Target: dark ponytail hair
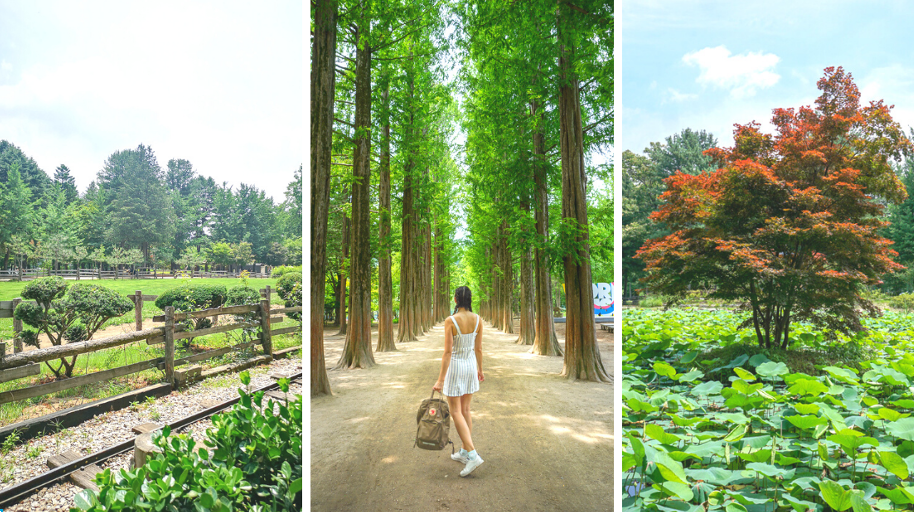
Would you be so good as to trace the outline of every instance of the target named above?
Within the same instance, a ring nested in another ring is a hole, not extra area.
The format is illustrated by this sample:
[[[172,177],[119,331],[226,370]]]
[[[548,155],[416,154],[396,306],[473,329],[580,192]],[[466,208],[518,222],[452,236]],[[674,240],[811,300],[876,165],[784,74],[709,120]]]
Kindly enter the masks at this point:
[[[460,307],[464,308],[472,312],[472,295],[470,289],[466,286],[461,286],[456,290],[455,295],[456,304],[455,306],[454,313],[455,315]]]

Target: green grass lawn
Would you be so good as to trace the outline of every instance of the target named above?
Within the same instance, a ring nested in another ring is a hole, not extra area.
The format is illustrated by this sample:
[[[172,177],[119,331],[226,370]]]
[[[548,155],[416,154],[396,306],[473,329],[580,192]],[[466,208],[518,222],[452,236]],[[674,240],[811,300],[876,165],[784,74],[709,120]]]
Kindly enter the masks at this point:
[[[163,371],[153,369],[96,384],[81,386],[42,397],[0,405],[0,426],[17,422],[28,417],[34,417],[54,410],[111,396],[162,381]],[[85,374],[131,364],[163,356],[163,345],[147,345],[145,340],[123,346],[78,356],[74,377]],[[248,340],[242,338],[242,330],[227,332],[192,338],[190,347],[185,347],[185,340],[177,340],[176,345],[176,359],[195,353],[238,344]],[[125,295],[140,289],[144,294],[157,295],[183,283],[180,279],[161,280],[105,280],[101,284]],[[42,372],[38,376],[0,384],[0,392],[31,386],[53,380],[53,372],[42,362]],[[255,346],[246,353],[233,352],[217,358],[197,363],[209,367],[226,364],[245,357],[253,352],[260,353],[261,347]],[[272,337],[274,351],[303,344],[301,332]],[[0,300],[10,300],[18,296],[26,283],[4,282],[0,284]],[[221,284],[229,288],[241,284],[240,279],[232,278],[215,279],[193,279],[190,284]],[[0,341],[12,339],[12,319],[0,319]],[[109,320],[104,327],[134,323],[134,312],[130,311],[123,316]],[[268,285],[275,287],[276,279],[248,279],[248,286],[259,289]],[[147,319],[163,313],[151,302],[144,302],[143,317]],[[287,318],[276,328],[294,325],[294,320]],[[282,301],[275,295],[273,299],[277,307],[282,307]],[[60,363],[52,361],[55,367]]]

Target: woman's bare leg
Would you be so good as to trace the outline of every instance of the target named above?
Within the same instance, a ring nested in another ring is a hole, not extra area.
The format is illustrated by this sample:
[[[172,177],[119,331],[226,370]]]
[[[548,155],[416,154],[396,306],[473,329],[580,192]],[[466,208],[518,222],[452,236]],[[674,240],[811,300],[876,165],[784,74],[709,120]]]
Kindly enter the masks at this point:
[[[463,397],[452,397],[448,396],[447,398],[452,417],[459,436],[461,440],[463,449],[470,451],[475,449],[472,443],[471,434],[465,419],[463,415],[461,402]]]
[[[473,394],[465,394],[460,397],[461,401],[462,413],[467,425],[470,432],[472,435],[472,421],[470,405]]]

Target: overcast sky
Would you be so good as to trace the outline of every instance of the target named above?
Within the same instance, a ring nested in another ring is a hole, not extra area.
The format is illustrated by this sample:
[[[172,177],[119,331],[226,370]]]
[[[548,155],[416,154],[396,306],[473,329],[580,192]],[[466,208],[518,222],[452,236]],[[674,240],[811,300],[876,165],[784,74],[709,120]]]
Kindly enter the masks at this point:
[[[0,0],[0,138],[17,145],[51,177],[61,163],[70,168],[82,192],[114,151],[135,148],[142,143],[152,148],[163,171],[171,158],[187,158],[199,174],[235,185],[250,183],[282,202],[285,188],[304,159],[303,100],[303,4],[300,0],[242,1],[108,1]]]
[[[616,71],[617,101],[616,148],[641,153],[651,141],[659,141],[686,128],[710,130],[722,146],[731,146],[733,123],[761,122],[765,132],[771,133],[771,110],[778,107],[797,107],[811,104],[819,94],[816,84],[826,66],[841,66],[853,75],[865,101],[880,99],[895,107],[891,114],[906,130],[914,124],[914,40],[911,36],[911,22],[914,18],[914,2],[841,1],[819,2],[778,1],[754,2],[717,2],[690,0],[663,1],[620,2],[617,14],[616,54],[620,64]]]

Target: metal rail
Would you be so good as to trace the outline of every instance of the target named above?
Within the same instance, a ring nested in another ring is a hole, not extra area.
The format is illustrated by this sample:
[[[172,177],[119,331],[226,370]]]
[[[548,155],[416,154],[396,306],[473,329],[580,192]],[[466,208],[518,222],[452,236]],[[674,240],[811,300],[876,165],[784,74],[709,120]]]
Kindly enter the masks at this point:
[[[54,485],[71,474],[93,463],[101,462],[126,452],[134,448],[136,437],[63,465],[14,486],[0,490],[0,510],[17,504],[42,489]],[[180,419],[168,424],[172,431],[177,431],[231,407],[240,401],[238,397]],[[274,390],[279,388],[278,382],[274,382],[253,390],[252,393]],[[303,382],[303,371],[290,376],[290,381],[296,381]]]

